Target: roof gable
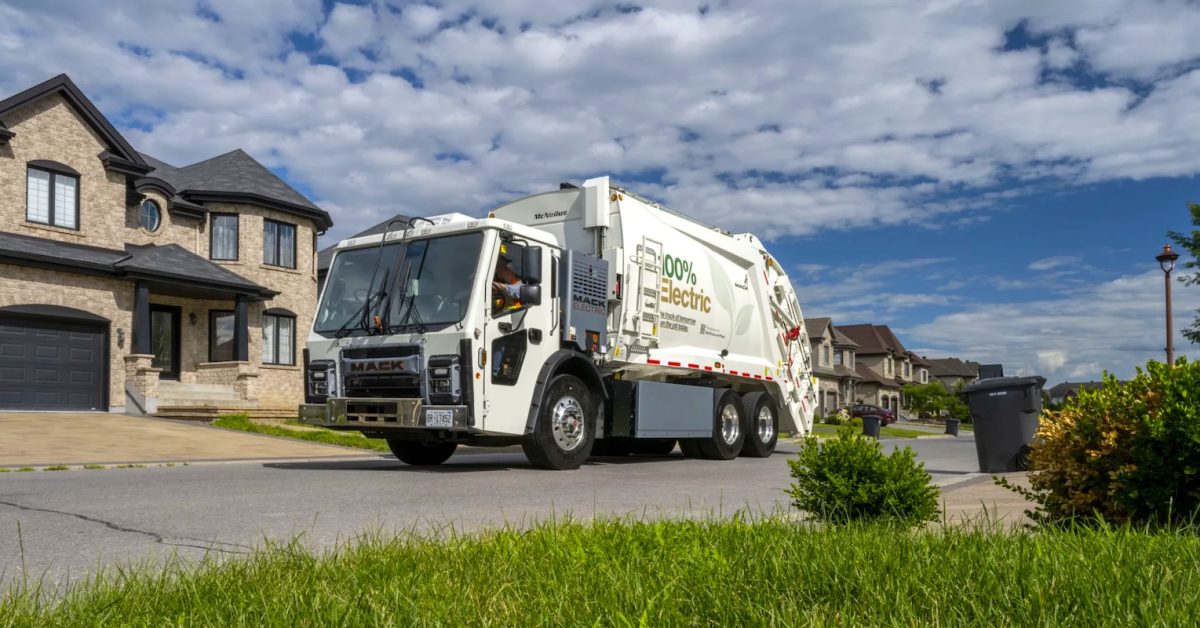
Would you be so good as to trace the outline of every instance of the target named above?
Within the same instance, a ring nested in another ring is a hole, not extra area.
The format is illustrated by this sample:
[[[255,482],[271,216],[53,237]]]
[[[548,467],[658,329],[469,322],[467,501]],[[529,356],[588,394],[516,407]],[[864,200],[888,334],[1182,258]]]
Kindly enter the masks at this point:
[[[53,94],[58,94],[73,108],[102,139],[109,149],[100,155],[106,166],[120,170],[124,169],[144,173],[150,169],[139,154],[71,80],[66,74],[61,74],[46,81],[0,101],[0,118],[14,110]],[[13,137],[13,133],[5,129],[0,135],[0,140],[6,141]],[[4,124],[0,122],[0,129]]]
[[[827,317],[818,317],[816,318],[808,318],[804,319],[805,327],[810,339],[821,339],[829,337],[828,331],[831,325],[831,319]]]

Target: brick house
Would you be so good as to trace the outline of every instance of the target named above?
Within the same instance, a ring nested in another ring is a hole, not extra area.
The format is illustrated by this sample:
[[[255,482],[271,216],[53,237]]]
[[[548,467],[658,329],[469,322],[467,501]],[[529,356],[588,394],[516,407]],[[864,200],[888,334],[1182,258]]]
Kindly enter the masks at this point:
[[[304,397],[300,350],[316,308],[315,236],[332,226],[330,216],[240,149],[185,167],[175,167],[135,151],[66,75],[62,75],[0,101],[0,410],[98,410],[160,412],[172,404],[213,404],[238,407],[295,405]]]
[[[818,401],[817,411],[819,415],[826,416],[851,403],[855,394],[855,384],[863,378],[854,370],[856,343],[836,329],[828,317],[805,319],[805,327],[809,335],[813,359],[813,374],[817,381]]]
[[[970,361],[966,361],[956,358],[934,358],[928,360],[930,364],[930,375],[945,386],[948,391],[954,392],[963,387],[978,382],[980,378],[980,364]]]
[[[899,411],[902,386],[912,380],[912,363],[908,352],[887,325],[860,324],[856,325],[837,326],[837,330],[857,344],[855,370],[863,378],[856,387],[854,401],[875,405],[895,411]]]

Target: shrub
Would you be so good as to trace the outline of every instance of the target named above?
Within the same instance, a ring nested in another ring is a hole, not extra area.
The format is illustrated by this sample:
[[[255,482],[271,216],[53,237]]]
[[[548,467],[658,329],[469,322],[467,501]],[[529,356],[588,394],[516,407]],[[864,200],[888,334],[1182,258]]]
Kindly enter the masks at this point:
[[[835,426],[846,424],[850,419],[849,413],[844,409],[842,409],[823,418],[823,423]]]
[[[938,491],[931,483],[931,478],[910,448],[896,449],[889,455],[884,455],[879,441],[861,435],[861,428],[848,424],[840,427],[836,437],[821,442],[811,435],[805,439],[805,445],[795,458],[788,460],[792,476],[797,480],[788,490],[794,505],[818,520],[837,523],[866,520],[880,520],[911,524],[936,520],[939,514]]]
[[[1123,383],[1106,374],[1103,388],[1082,392],[1059,410],[1044,411],[1030,457],[1032,490],[1019,491],[1039,505],[1031,515],[1038,522],[1051,524],[1080,519],[1147,525],[1187,524],[1200,515],[1200,364],[1181,359],[1174,369],[1163,363],[1151,362],[1130,381]]]

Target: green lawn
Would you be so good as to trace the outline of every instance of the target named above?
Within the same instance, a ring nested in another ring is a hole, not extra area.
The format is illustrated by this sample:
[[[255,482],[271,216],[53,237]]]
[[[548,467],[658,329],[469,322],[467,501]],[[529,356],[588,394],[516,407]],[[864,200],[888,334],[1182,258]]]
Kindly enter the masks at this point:
[[[0,598],[0,626],[134,625],[291,626],[445,625],[548,626],[625,625],[972,625],[1059,626],[1193,625],[1200,614],[1200,537],[1192,533],[1143,533],[1121,530],[1002,533],[967,527],[908,532],[877,526],[815,527],[775,518],[768,521],[563,523],[462,536],[449,532],[439,541],[404,535],[397,538],[368,537],[336,551],[315,555],[296,546],[280,547],[238,559],[192,567],[174,565],[164,570],[139,567],[108,571],[67,591],[39,590],[32,583]]]
[[[370,439],[355,431],[338,431],[322,429],[291,429],[285,426],[252,422],[244,415],[227,415],[214,420],[213,425],[223,428],[302,440],[364,449],[381,452],[390,452],[386,441],[379,439]],[[307,427],[297,421],[288,421],[286,425],[301,427]]]
[[[880,437],[907,438],[914,438],[920,436],[932,435],[929,432],[888,426],[889,427],[882,427],[880,433]],[[822,423],[814,423],[813,428],[813,434],[819,437],[823,437],[836,435],[837,431],[837,426],[830,425]]]

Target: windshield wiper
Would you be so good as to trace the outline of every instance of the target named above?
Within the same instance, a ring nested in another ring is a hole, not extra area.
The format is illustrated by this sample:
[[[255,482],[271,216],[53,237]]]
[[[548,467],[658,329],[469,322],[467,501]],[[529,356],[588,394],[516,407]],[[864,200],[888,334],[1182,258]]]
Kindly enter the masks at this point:
[[[391,270],[385,272],[379,291],[374,294],[369,294],[362,305],[352,313],[342,325],[335,331],[335,335],[340,338],[347,336],[356,328],[351,325],[357,321],[357,329],[361,329],[369,332],[368,319],[373,308],[372,303],[378,303],[381,299],[386,298],[387,291],[384,288]]]

